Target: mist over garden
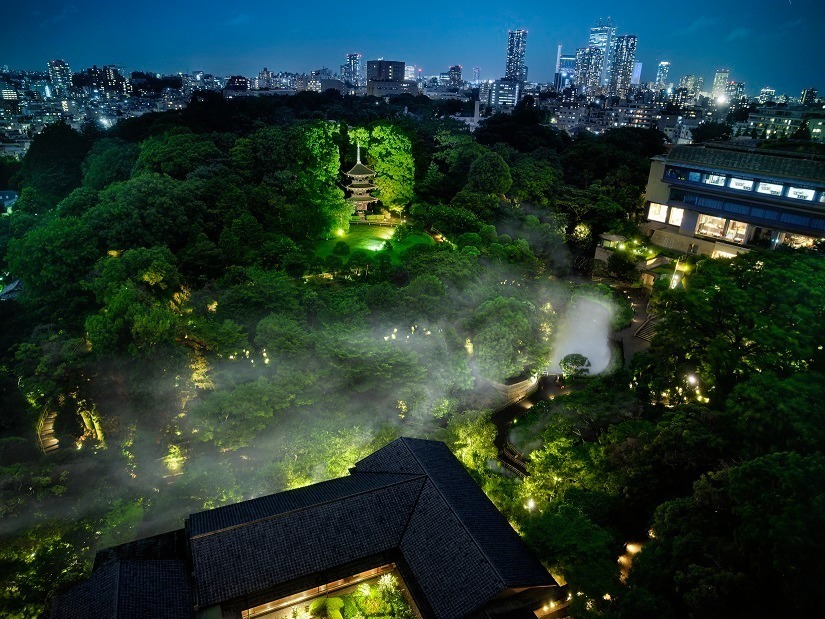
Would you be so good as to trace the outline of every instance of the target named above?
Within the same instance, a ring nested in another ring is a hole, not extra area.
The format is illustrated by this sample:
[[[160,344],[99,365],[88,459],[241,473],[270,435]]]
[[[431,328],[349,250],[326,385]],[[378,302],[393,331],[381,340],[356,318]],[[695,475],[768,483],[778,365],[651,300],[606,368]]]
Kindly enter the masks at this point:
[[[408,96],[386,101],[305,92],[295,96],[233,100],[203,94],[184,110],[124,120],[105,132],[55,124],[36,137],[22,162],[0,161],[0,184],[21,191],[12,213],[0,218],[0,275],[24,286],[19,298],[0,302],[0,616],[45,617],[52,598],[83,578],[100,549],[180,527],[192,512],[342,476],[355,462],[401,435],[444,440],[556,578],[569,586],[575,617],[810,616],[817,610],[825,544],[825,351],[825,262],[819,250],[753,251],[729,260],[693,259],[683,286],[655,285],[648,302],[660,318],[649,350],[625,358],[619,336],[635,314],[625,292],[638,284],[637,255],[615,260],[594,273],[593,254],[601,233],[647,242],[638,230],[650,158],[665,151],[664,136],[653,130],[623,128],[573,139],[547,125],[529,96],[509,115],[492,116],[473,134],[451,117],[455,104]],[[567,373],[570,394],[537,403],[508,430],[506,440],[527,455],[524,479],[499,464],[494,416],[503,384]],[[358,220],[343,188],[360,144],[362,162],[376,172],[377,218]],[[630,540],[645,541],[628,572],[618,560]],[[45,435],[57,446],[43,453]]]

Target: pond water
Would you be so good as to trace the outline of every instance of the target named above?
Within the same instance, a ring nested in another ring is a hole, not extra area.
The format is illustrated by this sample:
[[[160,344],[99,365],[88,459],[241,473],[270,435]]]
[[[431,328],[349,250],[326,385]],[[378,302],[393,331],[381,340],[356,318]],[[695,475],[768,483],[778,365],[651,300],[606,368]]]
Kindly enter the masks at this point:
[[[611,354],[609,339],[613,309],[607,302],[582,298],[569,304],[560,319],[549,371],[552,374],[560,373],[559,361],[566,355],[576,353],[584,355],[591,362],[590,375],[595,375],[604,371],[609,365]]]

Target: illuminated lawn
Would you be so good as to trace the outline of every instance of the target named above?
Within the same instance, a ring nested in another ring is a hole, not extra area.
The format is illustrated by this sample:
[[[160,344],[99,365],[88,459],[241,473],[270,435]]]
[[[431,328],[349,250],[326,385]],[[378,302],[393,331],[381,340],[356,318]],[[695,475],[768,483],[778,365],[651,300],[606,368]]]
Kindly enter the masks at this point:
[[[382,249],[386,241],[390,240],[395,231],[395,227],[370,225],[352,225],[348,234],[320,242],[315,249],[316,256],[325,257],[331,254],[336,244],[340,241],[346,242],[349,246],[351,252],[357,249],[362,249],[370,251],[378,251]],[[411,234],[401,243],[390,241],[393,248],[392,258],[394,263],[398,263],[400,254],[413,245],[422,244],[433,244],[434,240],[429,235],[423,234]]]

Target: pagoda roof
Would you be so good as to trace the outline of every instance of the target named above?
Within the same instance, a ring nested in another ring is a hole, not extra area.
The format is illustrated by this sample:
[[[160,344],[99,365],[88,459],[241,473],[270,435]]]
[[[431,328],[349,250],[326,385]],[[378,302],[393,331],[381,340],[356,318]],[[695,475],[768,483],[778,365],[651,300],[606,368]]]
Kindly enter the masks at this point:
[[[358,161],[346,174],[349,176],[368,176],[375,175],[376,172],[359,162]]]
[[[353,182],[346,187],[352,189],[376,189],[376,186],[368,182]]]
[[[378,199],[372,196],[366,195],[353,195],[348,199],[355,202],[369,202],[378,201]]]

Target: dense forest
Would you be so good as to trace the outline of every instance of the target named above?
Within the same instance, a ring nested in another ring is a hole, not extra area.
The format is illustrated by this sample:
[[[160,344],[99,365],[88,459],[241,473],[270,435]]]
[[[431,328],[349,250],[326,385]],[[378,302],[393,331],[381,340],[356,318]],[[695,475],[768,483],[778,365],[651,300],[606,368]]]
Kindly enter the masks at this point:
[[[496,463],[493,384],[544,369],[551,361],[561,313],[584,294],[616,307],[615,329],[624,325],[628,309],[609,287],[588,282],[595,242],[607,230],[643,241],[637,231],[650,157],[665,151],[661,133],[625,128],[573,139],[549,127],[529,97],[510,115],[491,116],[473,135],[448,115],[457,110],[419,96],[384,100],[303,93],[295,97],[237,100],[198,94],[185,110],[124,120],[105,133],[56,124],[37,136],[22,163],[2,162],[2,180],[21,192],[12,214],[0,218],[0,268],[5,282],[22,280],[21,297],[0,303],[0,615],[24,618],[45,616],[51,599],[87,574],[96,550],[179,527],[187,513],[344,475],[355,461],[403,434],[444,440],[557,578],[569,585],[575,617],[714,617],[816,614],[818,581],[825,575],[825,428],[825,262],[817,251],[752,252],[730,260],[695,261],[685,286],[655,288],[651,302],[661,318],[651,348],[609,374],[583,380],[573,394],[535,405],[508,437],[529,455],[527,478],[513,477]],[[364,162],[376,171],[376,197],[392,228],[353,222],[343,173],[355,163],[357,143]],[[610,262],[607,274],[633,283],[637,276],[630,258]],[[632,539],[644,548],[626,564],[618,560]],[[40,442],[47,433],[58,447],[45,455]]]

